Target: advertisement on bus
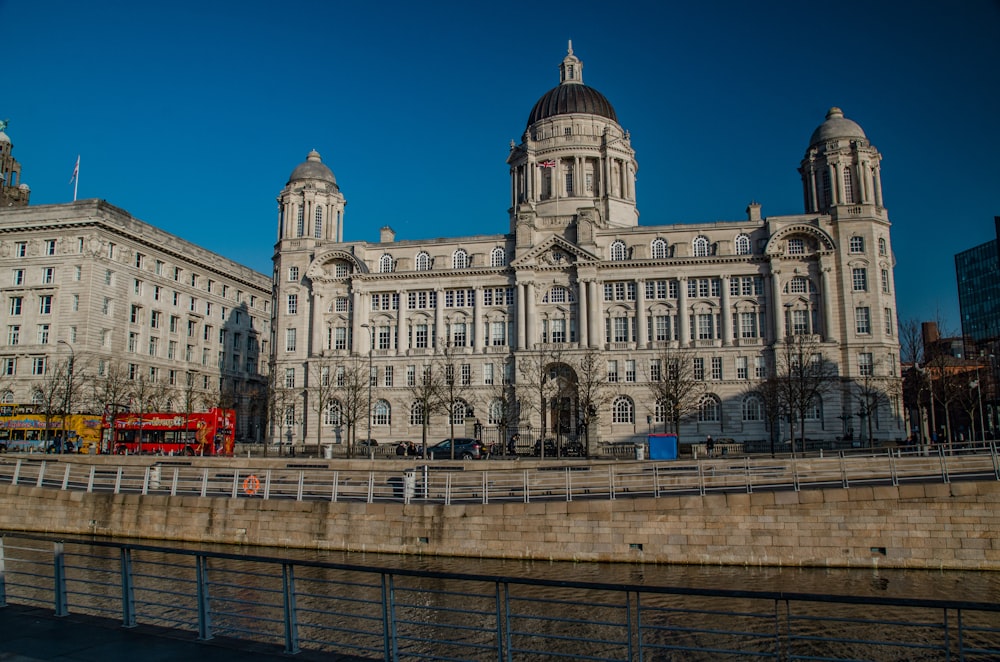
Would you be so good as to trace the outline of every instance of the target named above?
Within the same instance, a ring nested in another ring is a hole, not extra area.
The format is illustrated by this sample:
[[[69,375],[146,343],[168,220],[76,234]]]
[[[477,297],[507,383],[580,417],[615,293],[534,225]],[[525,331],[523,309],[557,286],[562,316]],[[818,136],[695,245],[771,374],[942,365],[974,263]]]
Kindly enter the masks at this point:
[[[62,441],[63,447],[62,452],[96,452],[101,438],[101,417],[96,415],[72,414],[64,416],[60,414],[49,414],[48,421],[37,405],[9,404],[1,404],[0,409],[0,452],[54,452],[58,450],[58,444]]]
[[[103,417],[102,428],[106,431],[101,451],[122,454],[184,455],[193,456],[232,456],[235,437],[235,411],[231,409],[212,408],[205,412],[141,412],[108,413]]]

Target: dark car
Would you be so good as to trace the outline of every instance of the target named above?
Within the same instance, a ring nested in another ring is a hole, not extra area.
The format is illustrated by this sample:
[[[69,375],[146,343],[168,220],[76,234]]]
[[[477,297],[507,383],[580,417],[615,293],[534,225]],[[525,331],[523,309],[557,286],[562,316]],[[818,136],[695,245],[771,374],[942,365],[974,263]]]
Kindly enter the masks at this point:
[[[482,445],[480,441],[473,438],[454,438],[454,457],[457,459],[480,459],[482,456]],[[427,449],[427,457],[433,459],[450,459],[452,456],[452,439],[448,438]]]
[[[585,450],[582,444],[577,441],[564,441],[560,449],[557,445],[554,439],[545,439],[544,442],[540,441],[536,441],[531,454],[536,457],[541,457],[542,442],[544,445],[544,457],[556,457],[557,455],[563,457],[581,457],[585,456]]]

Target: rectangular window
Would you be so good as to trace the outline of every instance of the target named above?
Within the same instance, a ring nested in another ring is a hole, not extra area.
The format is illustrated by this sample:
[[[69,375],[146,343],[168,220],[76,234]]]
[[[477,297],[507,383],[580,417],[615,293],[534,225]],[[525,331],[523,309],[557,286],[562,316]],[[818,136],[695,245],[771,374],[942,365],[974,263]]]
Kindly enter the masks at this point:
[[[693,376],[695,380],[705,380],[705,373],[704,358],[693,358],[694,363]]]
[[[49,335],[50,325],[46,324],[43,324],[38,326],[37,332],[38,344],[48,344],[49,339]]]
[[[285,388],[295,388],[295,368],[285,368]]]
[[[129,332],[128,338],[127,351],[130,353],[135,353],[137,350],[138,334],[134,332]]]
[[[792,327],[791,331],[792,335],[804,335],[809,333],[809,311],[805,310],[791,310],[791,323]]]
[[[757,314],[752,312],[742,312],[739,314],[740,332],[740,337],[745,338],[753,338],[757,337]]]
[[[158,354],[159,339],[155,337],[151,337],[149,340],[148,350],[150,356],[157,356]]]
[[[32,362],[32,375],[38,376],[46,374],[46,357],[33,357]]]
[[[862,335],[867,335],[871,334],[871,330],[870,309],[867,307],[856,307],[855,311],[856,323],[856,333]]]
[[[6,376],[12,376],[16,375],[16,358],[9,357],[2,359],[2,374]]]
[[[347,347],[347,327],[336,327],[334,330],[334,349],[341,350],[345,350]]]
[[[424,324],[418,324],[414,326],[413,348],[427,348],[428,344],[428,325]]]
[[[7,345],[18,345],[19,341],[20,325],[8,325],[8,338]]]
[[[299,266],[290,266],[288,269],[288,275],[287,280],[290,282],[297,282],[299,279]]]
[[[206,324],[203,328],[203,340],[207,342],[211,341],[213,333],[213,326]],[[220,336],[220,342],[224,342],[223,338]]]
[[[150,327],[154,329],[160,328],[161,324],[162,316],[162,312],[153,310],[155,311],[151,311],[150,320]]]
[[[408,365],[406,371],[406,384],[408,387],[412,387],[416,385],[416,367],[412,365]]]
[[[873,376],[874,372],[873,367],[873,357],[872,353],[859,353],[858,355],[859,375],[864,376]]]
[[[754,373],[755,378],[762,379],[767,378],[767,372],[766,365],[764,357],[759,356],[754,358],[755,374]]]
[[[852,236],[849,241],[849,249],[850,253],[864,253],[864,238],[859,236]]]
[[[39,298],[39,313],[43,315],[47,315],[51,313],[53,296],[51,295],[41,295]]]
[[[607,363],[607,381],[610,383],[614,383],[618,382],[618,364],[616,360],[609,360]]]
[[[193,297],[190,297],[189,304],[189,308],[190,312],[197,312],[197,299]]]
[[[144,262],[144,254],[137,252],[135,254],[135,260],[134,264],[137,269],[142,269]]]
[[[748,362],[747,357],[736,357],[736,367],[737,379],[745,380],[749,378],[748,367]]]
[[[550,321],[551,323],[551,343],[566,343],[566,319],[555,319]]]
[[[287,313],[290,315],[297,314],[297,301],[298,299],[297,294],[288,294],[287,297]]]
[[[22,306],[23,300],[21,296],[15,296],[10,299],[10,316],[16,316],[20,315],[22,311]]]
[[[884,311],[885,335],[892,337],[894,334],[895,320],[891,308],[885,308]]]
[[[625,382],[636,382],[636,364],[634,360],[625,360]]]
[[[494,385],[494,364],[488,363],[483,365],[483,384],[488,385]]]
[[[167,358],[172,360],[176,359],[177,341],[168,341],[168,347]]]
[[[193,320],[189,320],[187,324],[187,337],[195,337],[196,326],[196,322]]]
[[[27,249],[27,242],[20,241],[15,243],[15,257],[26,257]]]
[[[867,277],[867,268],[852,268],[852,279],[853,291],[860,292],[864,292],[868,290]]]
[[[881,288],[882,292],[887,294],[890,293],[890,289],[889,270],[885,269],[881,269]]]
[[[468,340],[467,325],[464,323],[457,323],[452,325],[453,335],[453,344],[457,347],[462,347],[467,346]]]
[[[384,376],[383,385],[386,387],[393,387],[394,370],[394,366],[390,365],[384,366]]]
[[[471,364],[461,364],[461,385],[466,386],[471,385],[472,379]]]
[[[45,241],[45,255],[52,256],[56,254],[56,240],[51,239]]]
[[[296,334],[297,330],[294,328],[286,329],[286,352],[292,352],[296,351]]]
[[[803,239],[799,238],[792,238],[788,240],[788,253],[793,255],[798,254],[803,254],[805,251],[805,244]]]
[[[662,377],[662,359],[650,359],[650,381],[657,382],[661,381]]]
[[[660,342],[668,341],[671,340],[670,333],[670,317],[666,315],[653,316],[653,340]]]
[[[698,334],[698,339],[712,339],[714,336],[713,314],[697,314]]]
[[[42,271],[42,284],[54,284],[54,268],[50,267],[45,267]]]
[[[79,282],[82,278],[82,266],[78,265],[74,267],[74,280]]]
[[[489,340],[489,344],[493,346],[503,346],[507,344],[506,339],[506,322],[491,322],[489,325],[490,336]]]
[[[723,374],[722,357],[711,357],[711,380],[723,380]]]

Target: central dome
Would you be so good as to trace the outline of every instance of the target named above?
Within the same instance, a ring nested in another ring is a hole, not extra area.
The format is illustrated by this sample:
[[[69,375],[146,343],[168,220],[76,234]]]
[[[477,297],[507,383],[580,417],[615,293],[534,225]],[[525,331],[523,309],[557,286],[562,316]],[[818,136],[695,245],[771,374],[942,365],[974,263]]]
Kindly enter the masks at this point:
[[[582,70],[583,62],[573,54],[572,45],[570,40],[567,54],[560,65],[560,85],[550,90],[539,99],[531,110],[527,123],[528,127],[541,120],[555,116],[578,113],[597,115],[617,123],[617,117],[614,109],[605,96],[595,89],[583,84]]]
[[[330,168],[323,163],[319,153],[315,150],[311,150],[307,157],[306,161],[300,164],[294,169],[289,178],[289,183],[300,180],[315,179],[325,181],[330,183],[336,185],[336,180]]]
[[[581,84],[561,84],[544,94],[536,103],[530,112],[527,124],[529,126],[543,119],[559,115],[578,113],[595,114],[617,122],[617,117],[614,109],[605,96],[594,88]]]

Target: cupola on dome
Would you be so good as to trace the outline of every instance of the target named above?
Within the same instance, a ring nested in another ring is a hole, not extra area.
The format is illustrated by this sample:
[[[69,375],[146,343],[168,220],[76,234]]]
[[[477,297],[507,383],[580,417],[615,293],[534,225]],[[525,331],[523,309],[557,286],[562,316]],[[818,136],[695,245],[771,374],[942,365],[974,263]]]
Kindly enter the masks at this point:
[[[810,146],[836,139],[844,139],[859,138],[866,139],[866,135],[860,126],[855,122],[845,117],[842,110],[837,107],[831,107],[826,115],[826,119],[813,133],[810,139]]]
[[[567,55],[560,66],[560,85],[548,91],[536,102],[529,115],[527,126],[550,117],[568,114],[581,113],[597,115],[618,122],[614,108],[604,95],[595,89],[583,84],[582,72],[583,64],[573,53],[571,40]]]
[[[300,164],[294,169],[289,178],[289,182],[312,179],[326,181],[336,185],[336,180],[330,168],[323,163],[320,154],[315,150],[311,150],[307,156],[306,161]]]

